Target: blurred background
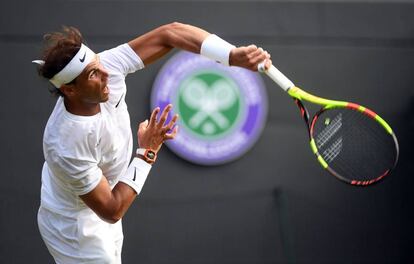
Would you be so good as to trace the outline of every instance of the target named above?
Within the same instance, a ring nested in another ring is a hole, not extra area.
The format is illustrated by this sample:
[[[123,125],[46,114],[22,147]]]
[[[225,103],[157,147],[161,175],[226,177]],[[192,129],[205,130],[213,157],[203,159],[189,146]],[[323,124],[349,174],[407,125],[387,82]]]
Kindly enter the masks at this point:
[[[123,263],[397,263],[412,263],[414,229],[412,224],[414,199],[412,193],[413,180],[414,90],[414,1],[371,0],[361,1],[280,1],[274,0],[252,1],[248,0],[202,1],[175,0],[153,1],[127,0],[91,0],[41,1],[0,1],[0,45],[1,71],[0,122],[1,126],[0,147],[1,176],[0,191],[0,263],[54,263],[38,233],[36,217],[40,197],[41,169],[43,163],[42,140],[44,127],[56,101],[48,92],[49,84],[40,78],[30,61],[40,56],[43,34],[67,25],[78,27],[93,50],[100,51],[128,41],[158,26],[175,21],[196,25],[219,35],[235,45],[257,44],[270,52],[275,65],[298,85],[315,94],[357,102],[375,110],[391,124],[400,142],[400,161],[394,173],[382,182],[368,188],[353,187],[342,183],[321,169],[309,148],[307,134],[297,108],[285,94],[267,78],[263,78],[267,88],[269,111],[263,132],[254,147],[241,158],[228,164],[210,167],[194,165],[178,157],[167,148],[163,148],[140,197],[134,202],[124,219]],[[134,136],[137,123],[149,117],[151,89],[157,73],[173,53],[127,78],[128,92],[127,100]]]

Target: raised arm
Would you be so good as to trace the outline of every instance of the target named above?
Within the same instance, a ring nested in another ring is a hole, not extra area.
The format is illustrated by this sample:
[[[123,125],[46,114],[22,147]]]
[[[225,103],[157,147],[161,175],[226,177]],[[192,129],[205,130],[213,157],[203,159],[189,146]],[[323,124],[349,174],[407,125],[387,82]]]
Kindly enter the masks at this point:
[[[121,175],[119,181],[112,190],[106,178],[102,175],[100,183],[90,192],[80,197],[85,203],[91,209],[103,220],[110,223],[114,223],[121,219],[124,215],[137,195],[141,190],[151,167],[152,162],[147,163],[144,157],[138,155],[133,160],[128,168],[127,172],[123,175]],[[177,127],[173,128],[178,117],[176,114],[167,125],[165,124],[168,114],[173,106],[169,105],[162,111],[158,122],[157,119],[160,109],[156,108],[152,113],[150,120],[142,122],[139,126],[138,131],[138,143],[140,148],[152,150],[156,154],[165,140],[173,139],[177,132]]]
[[[149,32],[134,39],[128,43],[131,47],[140,57],[146,66],[161,57],[172,49],[177,48],[196,53],[199,53],[202,41],[209,35],[209,33],[199,28],[175,22],[173,23],[161,26]]]
[[[212,59],[216,58],[215,54],[210,54],[217,52],[218,58],[227,52],[227,58],[223,59],[228,61],[222,63],[246,68],[255,71],[257,70],[257,65],[267,59],[266,68],[271,65],[270,56],[266,51],[254,45],[236,47],[218,38],[213,38],[210,33],[200,28],[190,25],[176,22],[161,26],[145,34],[134,39],[128,43],[131,47],[140,57],[146,66],[164,55],[174,48],[176,48],[200,54],[206,55]],[[202,46],[208,38],[209,51],[202,53]],[[220,59],[215,59],[219,61]]]

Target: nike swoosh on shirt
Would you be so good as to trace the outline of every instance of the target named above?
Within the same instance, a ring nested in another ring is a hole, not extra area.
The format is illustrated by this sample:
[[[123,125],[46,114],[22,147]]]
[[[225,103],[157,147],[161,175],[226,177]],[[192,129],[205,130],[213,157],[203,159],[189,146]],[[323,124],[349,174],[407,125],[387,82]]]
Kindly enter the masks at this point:
[[[99,146],[101,142],[101,138],[99,138],[98,143],[97,142],[96,147],[98,147]]]
[[[83,58],[78,59],[81,60],[79,61],[83,63],[85,61],[86,55],[86,51],[83,57]]]
[[[136,177],[136,167],[134,170],[134,176],[132,180],[135,181]]]
[[[116,109],[118,107],[124,95],[123,93],[122,95],[115,107]]]

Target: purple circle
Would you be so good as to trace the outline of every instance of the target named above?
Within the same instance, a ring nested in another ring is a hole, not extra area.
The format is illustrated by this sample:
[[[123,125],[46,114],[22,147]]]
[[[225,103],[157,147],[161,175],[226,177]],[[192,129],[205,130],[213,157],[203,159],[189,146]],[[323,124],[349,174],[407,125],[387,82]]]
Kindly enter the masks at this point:
[[[262,131],[266,121],[268,100],[266,90],[262,79],[259,74],[239,67],[227,67],[199,55],[188,52],[181,51],[176,54],[166,62],[158,74],[154,83],[151,96],[151,108],[160,107],[163,109],[168,103],[174,103],[181,83],[190,76],[200,71],[213,72],[217,73],[230,79],[237,85],[244,108],[244,114],[236,128],[229,134],[221,138],[214,140],[205,140],[195,137],[178,121],[179,132],[174,140],[167,141],[166,144],[173,152],[184,159],[197,164],[206,165],[214,165],[223,164],[234,160],[240,157],[248,151],[258,139]],[[169,118],[175,114],[174,107]]]

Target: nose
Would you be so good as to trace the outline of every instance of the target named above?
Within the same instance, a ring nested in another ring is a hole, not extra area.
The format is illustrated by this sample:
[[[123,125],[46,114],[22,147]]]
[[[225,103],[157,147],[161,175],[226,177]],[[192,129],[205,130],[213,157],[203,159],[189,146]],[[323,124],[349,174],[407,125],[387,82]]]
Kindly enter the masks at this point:
[[[105,80],[108,78],[109,74],[107,70],[101,65],[99,71],[100,69],[101,75],[101,77]]]

